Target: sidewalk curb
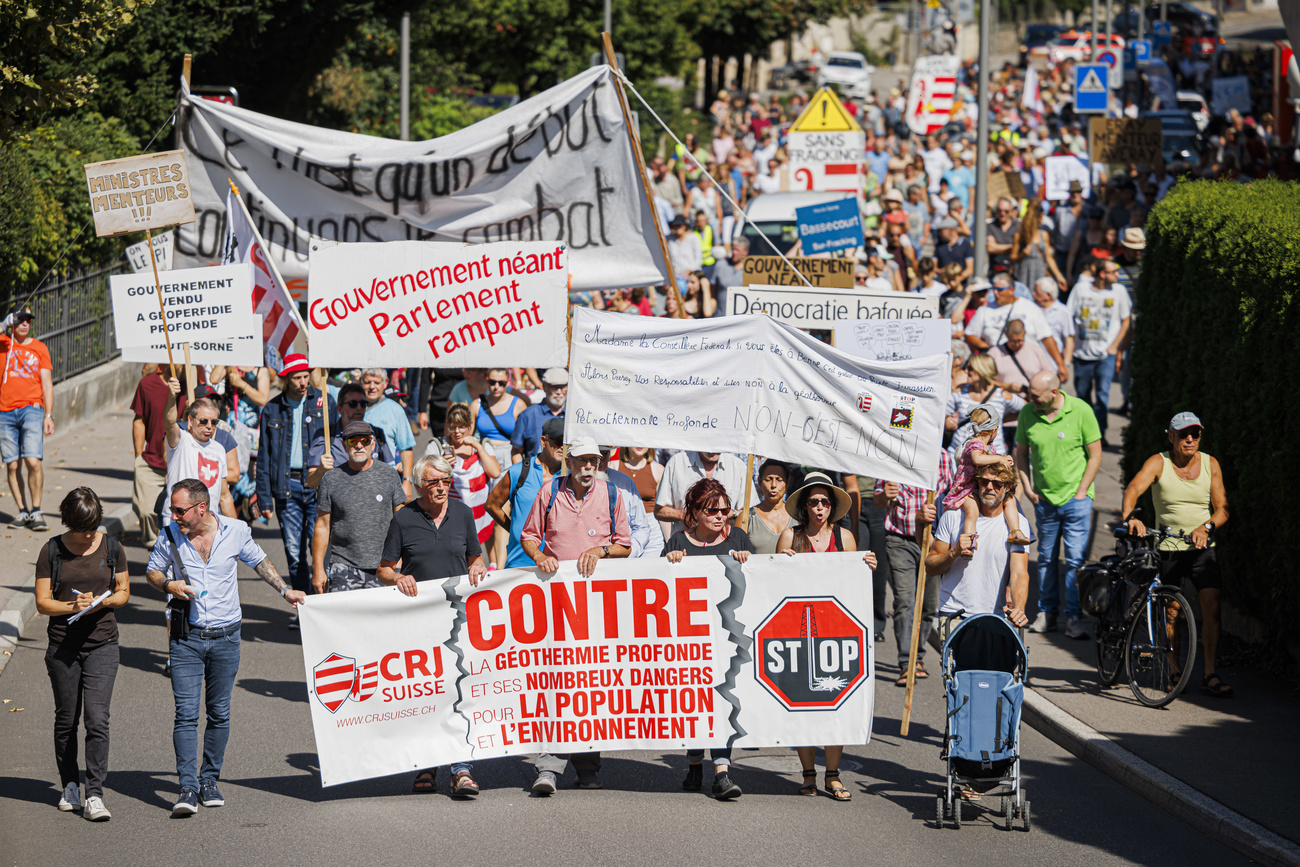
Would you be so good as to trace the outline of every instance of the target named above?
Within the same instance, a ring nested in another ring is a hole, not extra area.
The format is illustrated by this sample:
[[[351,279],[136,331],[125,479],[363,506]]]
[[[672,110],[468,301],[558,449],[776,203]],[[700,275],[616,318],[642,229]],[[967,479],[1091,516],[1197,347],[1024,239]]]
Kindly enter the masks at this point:
[[[0,612],[0,673],[2,673],[10,660],[22,633],[27,626],[37,615],[34,587],[35,579],[34,574],[14,594]],[[127,504],[104,516],[99,530],[121,538],[125,530],[125,523],[132,515],[132,506]]]
[[[1167,812],[1211,838],[1260,863],[1282,867],[1300,867],[1300,846],[1273,832],[1147,762],[1060,708],[1034,689],[1026,687],[1023,708],[1025,722],[1067,750]]]

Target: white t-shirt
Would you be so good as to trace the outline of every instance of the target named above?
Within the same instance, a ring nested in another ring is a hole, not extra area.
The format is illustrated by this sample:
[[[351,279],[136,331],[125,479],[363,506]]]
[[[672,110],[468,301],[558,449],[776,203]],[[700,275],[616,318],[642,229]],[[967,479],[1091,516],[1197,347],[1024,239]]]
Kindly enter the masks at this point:
[[[774,176],[765,174],[754,177],[752,183],[754,189],[760,193],[773,193],[780,192],[780,180]]]
[[[1076,340],[1073,357],[1083,360],[1097,360],[1106,357],[1108,347],[1118,338],[1123,319],[1130,318],[1131,308],[1127,291],[1115,284],[1106,290],[1098,290],[1094,284],[1078,283],[1071,294],[1068,305],[1074,320]]]
[[[991,345],[997,345],[1002,341],[1003,329],[1009,318],[1024,321],[1027,339],[1041,342],[1045,338],[1054,336],[1041,310],[1034,302],[1018,297],[1011,305],[1004,307],[995,307],[983,306],[978,308],[966,328],[966,334],[979,337]]]
[[[1005,517],[1000,514],[995,517],[977,517],[977,546],[971,561],[958,557],[940,579],[940,613],[953,613],[963,610],[967,616],[982,613],[996,613],[1001,611],[1005,598],[1004,586],[1008,572],[1009,553],[1026,552],[1026,545],[1007,545],[1008,532]],[[955,548],[962,530],[964,515],[960,509],[950,509],[941,515],[935,527],[934,537]],[[1033,534],[1028,521],[1022,513],[1020,519],[1020,530],[1032,539]]]
[[[953,161],[944,149],[937,147],[929,150],[921,150],[919,154],[923,161],[928,180],[928,191],[934,193],[938,191],[940,178],[944,172],[954,167]]]
[[[165,526],[171,522],[170,499],[173,487],[180,480],[197,478],[208,487],[211,511],[216,511],[220,500],[221,482],[227,473],[226,449],[217,439],[215,435],[205,444],[200,444],[187,430],[181,429],[179,443],[174,449],[165,443],[165,454],[167,462],[166,486],[160,523]]]

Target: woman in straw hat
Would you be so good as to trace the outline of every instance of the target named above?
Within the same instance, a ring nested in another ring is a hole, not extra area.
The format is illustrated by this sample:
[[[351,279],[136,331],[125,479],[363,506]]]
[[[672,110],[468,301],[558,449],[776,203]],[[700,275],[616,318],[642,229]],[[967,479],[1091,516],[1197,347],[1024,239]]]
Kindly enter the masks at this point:
[[[803,484],[788,496],[785,507],[796,523],[782,532],[777,545],[778,552],[792,556],[806,553],[853,552],[857,550],[852,534],[835,524],[850,510],[851,501],[848,493],[823,472],[815,471],[805,475]],[[835,800],[845,802],[851,800],[851,792],[839,779],[839,765],[843,750],[843,746],[825,746],[825,789]],[[815,746],[796,748],[802,766],[803,784],[799,790],[800,795],[816,796]],[[866,551],[863,560],[873,570],[878,566],[874,552]]]

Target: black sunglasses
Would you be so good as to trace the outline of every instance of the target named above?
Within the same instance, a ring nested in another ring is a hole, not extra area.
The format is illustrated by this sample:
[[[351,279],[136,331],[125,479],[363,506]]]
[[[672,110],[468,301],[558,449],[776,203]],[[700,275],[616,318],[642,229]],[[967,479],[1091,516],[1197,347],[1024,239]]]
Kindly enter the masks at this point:
[[[215,419],[204,419],[196,418],[192,420],[192,424],[199,426],[216,426],[219,420]]]
[[[489,379],[485,381],[490,385],[500,386],[504,387],[508,385],[508,381],[506,380]]]
[[[344,401],[344,405],[350,408],[356,409],[366,407],[368,406],[368,402],[363,399],[355,399],[353,400]]]

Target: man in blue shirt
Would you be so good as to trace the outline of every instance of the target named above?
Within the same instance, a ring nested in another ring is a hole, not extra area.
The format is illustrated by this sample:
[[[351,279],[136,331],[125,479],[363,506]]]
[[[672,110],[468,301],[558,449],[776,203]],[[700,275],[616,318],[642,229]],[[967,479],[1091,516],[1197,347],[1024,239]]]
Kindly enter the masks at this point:
[[[517,418],[511,438],[512,449],[511,456],[513,464],[527,463],[542,450],[540,439],[545,425],[552,419],[564,419],[568,382],[568,374],[566,368],[551,368],[546,370],[542,377],[544,397],[541,403],[526,408]]]
[[[941,177],[948,182],[949,190],[961,201],[964,208],[970,208],[970,192],[977,182],[972,166],[975,156],[971,150],[965,150],[960,153],[960,164],[944,172]]]
[[[309,447],[316,436],[323,436],[324,412],[334,412],[333,401],[310,384],[310,367],[305,356],[297,353],[286,356],[280,375],[283,391],[264,406],[261,417],[259,449],[257,459],[257,497],[262,516],[268,520],[275,509],[286,553],[288,577],[294,589],[307,593],[311,586],[311,570],[308,557],[316,518],[315,491],[306,486]],[[290,629],[297,629],[296,615],[290,622]]]
[[[893,156],[887,149],[883,137],[874,137],[872,143],[866,153],[865,158],[868,168],[877,178],[879,185],[884,185],[889,168],[889,164]]]
[[[173,740],[181,792],[172,810],[174,817],[196,814],[200,802],[206,807],[219,807],[226,803],[217,785],[229,736],[231,695],[240,660],[242,614],[238,590],[237,563],[243,561],[295,608],[307,598],[303,592],[291,589],[278,574],[263,550],[252,540],[249,525],[211,512],[208,488],[198,479],[183,479],[173,486],[169,505],[172,521],[156,542],[148,562],[146,579],[156,589],[188,604],[180,611],[173,609],[169,647],[172,664],[171,682],[175,704]],[[202,770],[198,766],[197,729],[200,699],[205,697],[207,721],[204,734]]]
[[[507,472],[502,475],[486,501],[486,508],[498,525],[509,531],[505,568],[526,568],[535,565],[534,560],[524,552],[521,545],[521,535],[524,525],[538,492],[550,483],[553,477],[561,472],[563,460],[564,418],[560,416],[546,420],[539,437],[540,451],[529,460],[512,464]],[[508,514],[505,510],[507,502],[511,508]]]

